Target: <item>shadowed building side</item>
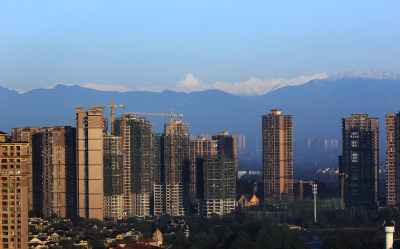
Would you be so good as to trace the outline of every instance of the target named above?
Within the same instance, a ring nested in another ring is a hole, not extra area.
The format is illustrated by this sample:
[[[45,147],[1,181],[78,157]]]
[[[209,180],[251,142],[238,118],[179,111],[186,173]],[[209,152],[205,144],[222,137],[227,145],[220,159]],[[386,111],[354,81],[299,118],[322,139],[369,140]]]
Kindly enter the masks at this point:
[[[197,179],[196,168],[197,170],[196,159],[197,157],[206,156],[214,156],[218,155],[218,140],[208,140],[204,137],[198,137],[198,138],[194,140],[190,140],[190,159],[191,163],[190,170],[190,185],[189,189],[190,193],[190,199],[191,203],[193,203],[197,202],[197,193],[196,189],[197,185],[196,186]]]
[[[196,158],[197,172],[198,177],[197,180],[197,197],[199,200],[199,214],[205,217],[210,217],[214,214],[219,215],[229,214],[235,210],[236,202],[236,172],[234,159],[235,158],[217,155],[215,156],[204,156]]]
[[[174,168],[171,167],[171,133],[170,124],[168,123],[164,125],[164,134],[159,135],[155,135],[154,144],[155,142],[154,151],[159,154],[154,156],[154,178],[155,182],[154,187],[154,213],[157,214],[166,213],[175,216],[183,216],[188,215],[189,209],[189,186],[190,148],[190,144],[188,127],[188,123],[183,123],[179,120],[174,120],[174,129],[173,142],[174,146],[173,153],[173,158]]]
[[[153,185],[154,181],[153,170],[153,124],[148,121],[144,118],[139,117],[130,114],[125,116],[125,119],[116,119],[116,127],[115,131],[119,134],[121,134],[122,128],[129,129],[129,135],[126,139],[126,144],[128,141],[130,150],[128,151],[130,160],[129,169],[125,172],[128,174],[127,181],[129,180],[132,210],[131,214],[144,216],[151,215],[151,201],[153,194]]]
[[[122,219],[124,215],[123,204],[123,156],[122,141],[122,137],[111,135],[105,134],[103,138],[104,157],[103,161],[104,165],[103,178],[104,176],[104,218],[113,218]]]
[[[30,178],[30,187],[29,191],[32,195],[31,200],[35,214],[45,218],[49,218],[54,214],[62,218],[76,216],[76,202],[76,160],[76,153],[75,128],[68,126],[56,126],[54,127],[26,127],[13,129],[13,141],[25,141],[29,142],[29,154],[28,166],[32,175]]]
[[[379,118],[369,118],[367,114],[352,114],[351,118],[342,118],[342,127],[343,153],[340,158],[339,167],[340,174],[343,174],[344,180],[344,202],[346,207],[360,207],[373,208],[377,206],[378,202],[378,177],[379,161],[378,136]]]
[[[13,128],[12,131],[12,138],[11,138],[13,142],[28,142],[28,152],[27,150],[28,158],[28,162],[27,160],[29,174],[32,174],[32,142],[33,135],[36,130],[40,128],[41,127],[22,127],[20,128]],[[28,202],[29,210],[33,210],[34,208],[34,194],[33,183],[33,179],[32,175],[28,178],[29,191],[28,198],[29,196]]]

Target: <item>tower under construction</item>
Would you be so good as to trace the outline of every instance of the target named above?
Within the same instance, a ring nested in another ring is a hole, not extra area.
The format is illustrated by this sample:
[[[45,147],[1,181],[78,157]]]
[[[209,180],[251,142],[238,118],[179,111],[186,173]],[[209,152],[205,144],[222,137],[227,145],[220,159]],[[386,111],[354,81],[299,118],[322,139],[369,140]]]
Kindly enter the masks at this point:
[[[116,134],[124,135],[121,133],[125,130],[124,142],[127,146],[125,152],[130,154],[126,155],[130,162],[127,166],[128,160],[126,160],[125,164],[127,168],[125,174],[129,175],[126,179],[129,183],[130,189],[129,189],[132,208],[130,214],[139,215],[150,215],[152,210],[151,206],[151,202],[153,195],[153,148],[152,144],[153,140],[153,124],[148,121],[144,118],[138,117],[135,115],[127,115],[122,119],[117,119],[115,125],[115,130]]]
[[[189,188],[190,146],[189,138],[188,123],[183,123],[179,120],[173,120],[173,135],[171,139],[171,125],[168,123],[164,125],[164,134],[155,136],[156,142],[155,150],[162,155],[155,157],[159,160],[155,160],[155,174],[154,195],[154,213],[157,214],[166,213],[175,216],[183,216],[188,215],[189,203]]]

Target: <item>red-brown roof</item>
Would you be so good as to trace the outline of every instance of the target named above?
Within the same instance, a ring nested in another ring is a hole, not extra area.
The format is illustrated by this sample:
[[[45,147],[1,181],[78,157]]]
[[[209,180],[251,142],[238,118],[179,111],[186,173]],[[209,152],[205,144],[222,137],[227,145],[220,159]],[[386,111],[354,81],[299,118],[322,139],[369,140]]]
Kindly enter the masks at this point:
[[[139,243],[147,243],[156,242],[151,238],[145,238],[147,239],[143,239],[139,241],[137,242]]]
[[[131,243],[133,244],[129,244],[124,247],[118,247],[118,249],[151,249],[155,247],[151,245],[147,245],[140,243]]]

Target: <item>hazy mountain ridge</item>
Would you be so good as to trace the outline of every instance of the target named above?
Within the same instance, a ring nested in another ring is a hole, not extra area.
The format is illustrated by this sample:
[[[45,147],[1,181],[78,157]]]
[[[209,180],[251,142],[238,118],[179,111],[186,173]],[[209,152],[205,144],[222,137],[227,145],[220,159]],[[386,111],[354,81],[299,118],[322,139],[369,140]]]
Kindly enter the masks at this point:
[[[399,112],[400,106],[398,99],[400,92],[400,77],[372,78],[346,76],[335,79],[329,78],[318,80],[313,80],[303,85],[283,87],[261,96],[251,97],[243,97],[216,90],[208,90],[200,92],[183,93],[166,90],[160,93],[136,91],[128,92],[109,92],[95,90],[78,86],[58,85],[52,89],[36,89],[20,94],[15,91],[0,87],[0,116],[5,117],[0,120],[0,131],[10,132],[12,127],[33,126],[74,125],[75,109],[70,107],[63,107],[63,105],[86,104],[108,105],[113,98],[115,104],[122,104],[127,105],[125,111],[142,112],[169,113],[171,106],[176,113],[182,113],[184,122],[190,123],[190,132],[195,135],[204,134],[214,134],[222,130],[227,130],[234,134],[245,134],[247,148],[254,151],[258,139],[258,149],[261,149],[261,116],[276,108],[282,109],[284,114],[294,114],[294,139],[319,138],[341,138],[341,118],[348,117],[353,113],[368,113],[372,117],[380,117],[380,154],[384,155],[385,137],[385,114]],[[162,123],[169,122],[167,118],[148,116],[149,120],[155,123],[155,132],[162,132]],[[121,113],[120,108],[116,108],[118,117]],[[109,108],[104,111],[109,117]]]

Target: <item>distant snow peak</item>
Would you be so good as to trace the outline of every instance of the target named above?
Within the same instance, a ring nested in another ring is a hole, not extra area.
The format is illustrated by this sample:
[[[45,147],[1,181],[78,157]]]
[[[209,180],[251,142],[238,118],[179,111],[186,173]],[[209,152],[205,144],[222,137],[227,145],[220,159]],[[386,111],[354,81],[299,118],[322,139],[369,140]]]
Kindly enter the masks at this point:
[[[61,83],[63,82],[54,84],[44,87],[44,89],[53,89],[59,85],[69,86],[73,86],[73,84],[71,84]],[[34,90],[34,88],[26,89],[14,89],[8,88],[9,90],[13,90],[19,93],[20,94],[22,94],[28,92],[32,90]]]
[[[92,83],[88,83],[84,85],[80,85],[83,87],[92,89],[102,91],[111,91],[124,92],[128,92],[133,90],[121,85],[103,85]]]
[[[202,81],[196,78],[190,73],[188,73],[185,79],[179,81],[175,86],[170,89],[171,90],[179,92],[184,92],[203,91],[209,89]]]
[[[289,86],[299,85],[307,83],[311,80],[318,79],[323,79],[329,77],[324,73],[317,73],[313,75],[309,76],[301,76],[297,78],[286,80],[288,79],[261,79],[252,77],[245,81],[232,83],[228,82],[217,82],[210,84],[206,84],[199,79],[195,77],[190,73],[188,73],[185,78],[176,83],[173,87],[169,88],[157,87],[158,86],[144,87],[140,87],[136,90],[145,91],[153,91],[160,92],[167,89],[172,91],[189,93],[190,92],[203,91],[212,89],[219,90],[233,94],[237,95],[246,96],[251,96],[262,95],[282,87]]]
[[[167,89],[166,87],[160,86],[140,86],[136,88],[135,91],[140,91],[157,92],[161,92]]]
[[[53,84],[44,88],[47,89],[53,89],[58,86],[60,85],[67,86],[72,86],[75,84],[61,83],[63,82],[59,83]]]
[[[16,91],[17,93],[22,94],[27,92],[31,90],[29,89],[30,90],[22,89],[14,89],[8,88],[8,90]]]
[[[400,80],[400,74],[395,73],[385,70],[376,68],[376,69],[365,70],[363,71],[359,70],[355,70],[350,72],[344,73],[337,73],[332,75],[328,77],[328,79],[333,80],[335,80],[345,78],[354,78],[373,79]]]

